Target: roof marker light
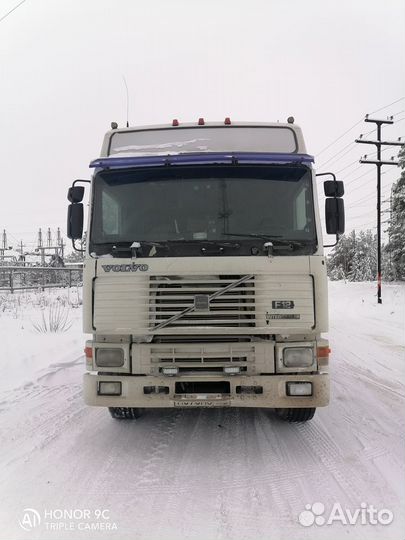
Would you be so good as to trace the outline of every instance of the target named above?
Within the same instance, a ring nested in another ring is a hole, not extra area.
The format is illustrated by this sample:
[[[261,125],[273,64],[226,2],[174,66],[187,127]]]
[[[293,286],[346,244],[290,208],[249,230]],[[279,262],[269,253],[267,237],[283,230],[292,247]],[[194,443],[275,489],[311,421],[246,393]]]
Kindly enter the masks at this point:
[[[199,118],[198,121],[198,125],[205,125],[205,123],[204,118]]]
[[[172,124],[173,127],[175,127],[179,126],[179,121],[177,119],[173,119]]]
[[[226,117],[224,123],[226,125],[231,125],[231,119],[228,117]]]
[[[293,116],[289,116],[291,117],[288,117],[287,121],[289,124],[293,124],[295,120]]]

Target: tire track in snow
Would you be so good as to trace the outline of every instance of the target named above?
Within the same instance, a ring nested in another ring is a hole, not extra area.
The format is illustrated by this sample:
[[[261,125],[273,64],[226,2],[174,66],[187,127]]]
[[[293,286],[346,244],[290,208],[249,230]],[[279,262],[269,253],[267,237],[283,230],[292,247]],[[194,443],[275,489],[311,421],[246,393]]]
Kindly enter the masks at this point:
[[[82,390],[80,385],[62,385],[57,387],[33,389],[32,395],[28,394],[25,399],[31,404],[28,411],[21,400],[15,403],[13,408],[3,411],[1,417],[6,428],[0,430],[0,436],[4,461],[3,473],[7,475],[12,464],[21,460],[28,461],[32,452],[37,449],[44,449],[63,432],[67,429],[68,425],[79,420],[85,413],[86,406],[81,402]],[[18,420],[12,423],[12,428],[6,419],[10,414]],[[23,408],[24,414],[19,415],[19,406]],[[44,403],[48,404],[44,410]]]

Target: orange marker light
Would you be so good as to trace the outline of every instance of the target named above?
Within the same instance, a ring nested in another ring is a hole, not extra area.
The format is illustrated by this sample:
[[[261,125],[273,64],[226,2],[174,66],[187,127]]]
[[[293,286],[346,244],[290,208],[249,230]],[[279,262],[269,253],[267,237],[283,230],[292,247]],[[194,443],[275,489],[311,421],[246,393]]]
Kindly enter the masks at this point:
[[[318,347],[317,350],[317,357],[320,358],[328,358],[330,353],[331,353],[331,349],[328,347]]]
[[[86,358],[92,358],[93,356],[93,352],[92,347],[85,347],[84,350]]]

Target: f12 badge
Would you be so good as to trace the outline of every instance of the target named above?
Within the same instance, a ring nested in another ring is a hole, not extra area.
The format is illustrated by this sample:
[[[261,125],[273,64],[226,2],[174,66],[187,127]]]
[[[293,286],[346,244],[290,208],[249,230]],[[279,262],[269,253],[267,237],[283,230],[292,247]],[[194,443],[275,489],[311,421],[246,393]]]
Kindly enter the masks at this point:
[[[272,309],[294,309],[294,301],[292,300],[273,300],[272,303]]]

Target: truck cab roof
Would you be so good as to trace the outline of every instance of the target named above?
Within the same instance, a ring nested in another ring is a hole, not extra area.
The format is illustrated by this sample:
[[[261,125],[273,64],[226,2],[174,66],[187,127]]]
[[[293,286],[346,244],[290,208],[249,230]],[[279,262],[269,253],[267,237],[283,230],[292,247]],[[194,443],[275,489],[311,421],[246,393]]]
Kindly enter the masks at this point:
[[[150,157],[155,156],[175,156],[187,154],[228,153],[295,154],[306,155],[306,148],[300,127],[291,123],[235,122],[206,122],[202,118],[198,123],[179,123],[175,121],[171,124],[154,125],[113,129],[107,132],[104,138],[100,158]]]

